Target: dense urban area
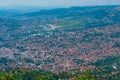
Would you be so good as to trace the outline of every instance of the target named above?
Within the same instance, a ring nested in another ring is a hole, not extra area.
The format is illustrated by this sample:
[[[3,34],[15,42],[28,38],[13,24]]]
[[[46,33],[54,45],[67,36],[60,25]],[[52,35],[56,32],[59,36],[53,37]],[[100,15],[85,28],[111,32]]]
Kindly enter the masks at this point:
[[[42,10],[37,12],[25,13],[14,11],[9,11],[0,10],[0,71],[0,80],[119,80],[120,76],[120,39],[120,6],[92,6],[90,7],[77,7],[65,8],[61,8],[50,10]]]

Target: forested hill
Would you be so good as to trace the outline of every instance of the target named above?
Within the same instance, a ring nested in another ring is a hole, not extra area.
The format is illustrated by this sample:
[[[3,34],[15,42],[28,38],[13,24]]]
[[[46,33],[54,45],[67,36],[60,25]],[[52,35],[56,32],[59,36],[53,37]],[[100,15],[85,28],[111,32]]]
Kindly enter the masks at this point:
[[[119,23],[120,19],[120,6],[89,6],[87,7],[76,7],[66,8],[62,8],[50,10],[44,10],[37,12],[30,13],[26,14],[23,14],[22,16],[30,18],[34,20],[39,19],[38,22],[42,19],[43,21],[44,19],[44,23],[53,24],[51,25],[61,26],[63,30],[64,29],[81,29],[86,28],[101,27],[110,25],[119,24],[120,22]]]
[[[37,16],[46,15],[55,15],[61,17],[59,16],[64,17],[70,17],[75,16],[73,17],[77,16],[80,16],[88,14],[88,15],[93,14],[93,13],[97,15],[97,12],[101,13],[100,12],[102,13],[102,11],[104,15],[105,13],[103,12],[109,13],[110,10],[113,10],[119,8],[120,6],[86,6],[84,7],[78,7],[64,8],[60,8],[49,10],[43,10],[36,12],[24,14],[23,15],[29,16],[33,16],[33,17]]]

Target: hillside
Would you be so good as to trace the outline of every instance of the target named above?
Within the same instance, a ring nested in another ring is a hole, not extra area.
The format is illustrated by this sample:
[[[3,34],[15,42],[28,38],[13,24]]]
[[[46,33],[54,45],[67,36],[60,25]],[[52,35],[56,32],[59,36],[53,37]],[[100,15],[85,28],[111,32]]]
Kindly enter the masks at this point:
[[[51,24],[58,26],[60,26],[65,29],[81,29],[86,28],[101,27],[109,25],[118,24],[119,24],[120,16],[120,11],[119,6],[96,6],[92,7],[78,7],[64,8],[49,10],[44,10],[37,12],[33,13],[25,14],[22,16],[33,18],[38,19],[42,19],[43,21],[43,18],[45,22]]]
[[[81,73],[87,70],[92,70],[96,69],[96,72],[92,71],[91,74],[99,73],[99,69],[103,69],[107,67],[114,71],[114,68],[110,66],[115,65],[120,63],[116,60],[110,63],[108,62],[113,60],[114,58],[111,59],[112,56],[116,58],[116,56],[120,56],[120,6],[94,6],[88,7],[90,6],[86,7],[80,7],[62,8],[50,10],[43,10],[36,12],[29,13],[23,14],[18,14],[11,17],[3,17],[5,16],[0,17],[0,70],[2,71],[6,70],[10,71],[14,68],[22,68],[20,67],[27,68],[33,70],[41,70],[50,71],[56,73],[68,72],[69,73],[74,73],[78,72]],[[4,13],[0,14],[4,16]],[[105,60],[105,63],[101,62]],[[108,65],[109,66],[105,65],[104,64],[108,64]],[[119,72],[119,67],[118,69],[118,74]],[[103,76],[105,75],[99,74]],[[109,61],[106,60],[107,58]],[[6,12],[5,15],[7,15]],[[109,76],[111,75],[110,73]]]

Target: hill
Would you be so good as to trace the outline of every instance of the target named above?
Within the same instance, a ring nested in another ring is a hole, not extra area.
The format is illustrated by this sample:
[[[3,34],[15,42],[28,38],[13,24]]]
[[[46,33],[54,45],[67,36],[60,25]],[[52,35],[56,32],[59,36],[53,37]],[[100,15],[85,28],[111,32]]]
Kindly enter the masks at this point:
[[[0,70],[4,70],[6,69],[10,70],[11,68],[22,67],[37,70],[41,69],[54,72],[56,73],[67,72],[75,72],[77,68],[79,71],[82,67],[85,70],[97,67],[99,67],[100,66],[94,64],[101,64],[101,61],[98,61],[109,56],[117,55],[118,57],[120,54],[120,6],[93,6],[89,7],[80,7],[62,8],[50,10],[41,10],[41,11],[24,14],[15,15],[11,17],[0,17],[0,33],[1,31],[0,38]],[[4,13],[0,15],[6,15],[6,13]]]

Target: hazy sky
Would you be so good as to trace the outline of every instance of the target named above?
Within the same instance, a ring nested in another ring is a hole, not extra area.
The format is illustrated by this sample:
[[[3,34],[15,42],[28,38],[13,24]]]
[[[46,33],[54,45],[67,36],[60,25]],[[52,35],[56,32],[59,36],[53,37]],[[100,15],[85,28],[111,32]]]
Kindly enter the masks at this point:
[[[118,4],[116,5],[120,4],[120,0],[0,0],[0,6],[9,6],[18,5],[33,6],[49,7],[64,6],[68,7],[71,6],[79,6],[94,5],[109,5],[107,4],[111,5]]]

